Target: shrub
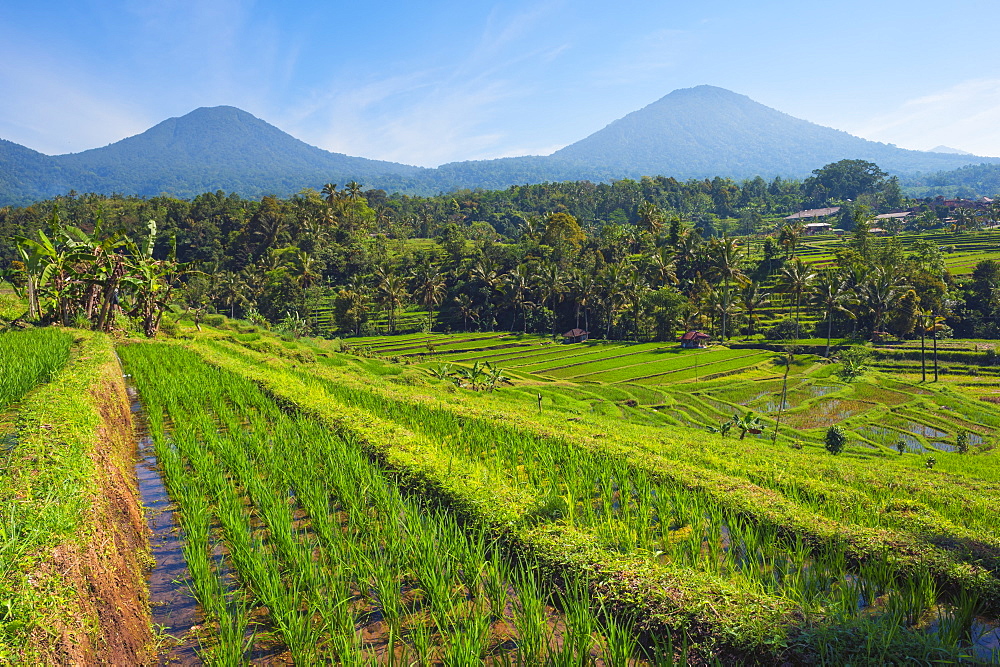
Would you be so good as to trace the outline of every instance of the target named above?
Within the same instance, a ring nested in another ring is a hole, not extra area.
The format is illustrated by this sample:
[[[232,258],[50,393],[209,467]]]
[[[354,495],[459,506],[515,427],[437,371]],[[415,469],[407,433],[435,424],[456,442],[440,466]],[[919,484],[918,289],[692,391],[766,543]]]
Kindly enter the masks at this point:
[[[847,434],[841,426],[837,425],[830,426],[825,435],[825,447],[830,453],[835,455],[841,453],[845,447],[847,440]]]
[[[209,314],[204,317],[203,321],[205,325],[217,328],[221,327],[225,322],[225,316],[220,314]]]
[[[925,467],[928,469],[932,469],[936,463],[936,459],[932,456],[930,456],[925,459]]]
[[[964,429],[957,431],[956,438],[956,451],[962,454],[968,453],[970,445],[969,432]]]
[[[867,368],[867,364],[872,352],[869,348],[861,346],[852,346],[841,352],[838,356],[841,365],[837,372],[840,377],[845,381],[852,381],[862,375]]]
[[[796,323],[794,319],[790,318],[786,318],[781,320],[764,332],[764,337],[769,340],[787,340],[796,338]],[[814,327],[809,324],[800,322],[799,327],[799,336],[806,338],[812,336],[814,332]]]

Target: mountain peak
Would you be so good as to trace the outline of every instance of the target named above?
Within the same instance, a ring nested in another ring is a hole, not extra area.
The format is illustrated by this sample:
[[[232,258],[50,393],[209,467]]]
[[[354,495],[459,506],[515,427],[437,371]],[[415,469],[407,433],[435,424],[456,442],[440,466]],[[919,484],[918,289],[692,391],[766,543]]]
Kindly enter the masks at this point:
[[[219,189],[254,197],[270,194],[286,195],[329,182],[357,181],[366,186],[417,194],[478,187],[505,188],[515,184],[584,179],[596,181],[661,175],[681,179],[723,177],[738,179],[756,176],[802,178],[821,166],[846,158],[872,161],[890,173],[939,172],[979,161],[995,163],[995,159],[935,152],[910,151],[870,141],[789,116],[740,94],[717,86],[701,85],[674,91],[552,155],[448,164],[434,170],[337,154],[311,146],[246,111],[233,106],[200,107],[180,117],[169,118],[142,133],[101,148],[68,155],[46,156],[0,140],[0,205],[40,199],[74,189],[81,192],[117,192],[147,196],[167,193],[184,198]]]
[[[746,178],[758,175],[800,177],[823,165],[847,158],[869,160],[892,172],[934,171],[959,167],[960,156],[906,150],[856,137],[844,132],[799,119],[759,103],[744,95],[717,86],[700,85],[695,87],[676,90],[641,109],[625,116],[582,140],[556,151],[551,157],[580,164],[598,165],[617,171],[624,177],[660,174],[686,178],[724,175],[733,178]]]

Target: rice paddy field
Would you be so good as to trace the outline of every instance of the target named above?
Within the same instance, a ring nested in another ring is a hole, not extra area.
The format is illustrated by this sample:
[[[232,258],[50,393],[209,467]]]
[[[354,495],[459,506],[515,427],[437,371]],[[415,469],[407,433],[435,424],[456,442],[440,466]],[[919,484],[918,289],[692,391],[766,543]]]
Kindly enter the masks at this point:
[[[376,336],[335,341],[280,339],[266,332],[206,327],[164,342],[119,341],[116,350],[129,386],[141,462],[140,485],[155,536],[171,541],[148,576],[160,661],[191,664],[563,665],[1000,663],[1000,531],[996,517],[1000,470],[996,463],[1000,411],[982,340],[940,345],[938,382],[893,367],[916,363],[912,345],[877,351],[873,370],[848,383],[823,358],[735,346],[685,350],[674,344],[603,341],[561,345],[541,336],[489,333]],[[62,434],[45,387],[87,378],[61,369],[113,357],[107,340],[50,328],[0,335],[0,352],[21,379],[7,379],[4,406],[58,456]],[[50,539],[26,513],[36,512],[46,529],[73,530],[66,514],[39,511],[64,491],[39,489],[27,503],[12,480],[1,497],[0,575],[18,591],[0,611],[0,652],[19,636],[11,611],[33,602],[28,573]],[[44,449],[27,451],[34,435],[7,446],[0,475],[27,475]],[[842,454],[827,452],[824,435],[836,424],[848,437]],[[472,389],[468,378],[486,367],[508,379]],[[168,595],[187,611],[157,616]],[[148,494],[152,478],[163,486],[161,499]],[[959,365],[986,369],[977,376],[956,372]],[[722,428],[736,415],[750,426]]]
[[[682,349],[672,345],[593,341],[563,346],[535,336],[484,333],[353,338],[345,343],[267,340],[267,335],[210,331],[181,343],[141,343],[119,348],[126,371],[132,376],[179,522],[190,590],[203,614],[194,654],[211,663],[308,664],[900,664],[914,661],[984,663],[1000,661],[1000,537],[995,512],[999,481],[993,448],[1000,411],[947,382],[921,384],[872,372],[852,383],[841,382],[822,359],[800,354],[786,370],[783,356],[763,349]],[[446,371],[486,364],[502,369],[512,382],[479,392],[448,379]],[[749,410],[762,419],[757,429],[721,435],[719,424]],[[825,451],[823,435],[833,423],[845,427],[849,444],[839,456]]]

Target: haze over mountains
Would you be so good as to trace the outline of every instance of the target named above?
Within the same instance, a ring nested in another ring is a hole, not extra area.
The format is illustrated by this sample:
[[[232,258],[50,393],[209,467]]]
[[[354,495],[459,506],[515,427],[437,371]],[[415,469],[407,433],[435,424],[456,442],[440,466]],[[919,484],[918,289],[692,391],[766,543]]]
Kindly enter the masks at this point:
[[[814,169],[843,158],[871,160],[888,172],[901,175],[948,170],[971,164],[1000,163],[998,158],[981,158],[942,147],[942,152],[913,151],[869,141],[784,114],[731,91],[709,86],[679,90],[550,155],[450,163],[431,169],[349,156],[316,148],[235,107],[200,108],[182,117],[167,120],[142,133],[104,147],[73,154],[49,156],[8,141],[0,140],[0,205],[25,204],[69,191],[190,197],[206,191],[224,190],[251,197],[273,194],[285,196],[305,188],[356,180],[366,188],[424,194],[461,188],[501,188],[515,184],[584,179],[597,181],[660,175],[682,179],[720,176],[738,179],[760,176],[805,177]]]

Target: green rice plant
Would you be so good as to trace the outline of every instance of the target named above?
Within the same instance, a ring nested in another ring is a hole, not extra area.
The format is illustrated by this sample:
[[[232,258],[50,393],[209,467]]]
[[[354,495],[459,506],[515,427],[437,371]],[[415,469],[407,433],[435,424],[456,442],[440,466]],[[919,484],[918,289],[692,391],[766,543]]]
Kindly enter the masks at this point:
[[[482,663],[482,658],[491,627],[488,616],[477,613],[466,619],[453,620],[448,623],[449,628],[444,641],[444,654],[443,658],[446,665],[473,665]]]
[[[488,560],[484,569],[483,584],[489,603],[490,612],[495,620],[502,620],[506,618],[506,610],[509,598],[509,570],[502,559],[493,558]]]
[[[62,329],[47,327],[27,330],[0,333],[0,369],[4,369],[0,376],[0,410],[19,400],[38,383],[51,381],[68,360],[73,342],[73,335]]]
[[[516,583],[517,597],[513,607],[513,623],[517,631],[517,646],[519,665],[538,665],[549,644],[549,629],[546,618],[544,596],[537,581],[527,568],[521,568],[522,573]]]
[[[627,667],[632,664],[633,657],[638,653],[638,642],[630,623],[614,619],[605,612],[604,616],[606,620],[601,625],[601,631],[604,638],[603,647],[603,657],[606,664],[612,667]]]
[[[952,600],[947,604],[938,605],[936,610],[937,618],[937,634],[943,642],[955,644],[963,643],[972,645],[978,638],[973,635],[976,618],[981,611],[978,596],[960,590],[957,597]]]
[[[731,503],[730,498],[746,491],[734,478],[725,495],[714,492],[708,481],[716,479],[704,468],[698,470],[699,477],[687,476],[691,459],[710,456],[701,447],[672,463],[668,473],[641,465],[640,449],[625,450],[610,442],[606,452],[570,443],[554,436],[539,437],[520,427],[498,428],[496,424],[386,398],[374,390],[363,392],[347,387],[338,390],[337,400],[362,400],[371,413],[396,415],[445,449],[458,465],[473,460],[483,463],[484,484],[506,477],[537,491],[539,498],[559,498],[574,505],[574,522],[628,553],[644,549],[661,551],[666,563],[744,583],[749,588],[779,592],[797,590],[804,606],[813,611],[830,606],[839,613],[850,604],[852,583],[845,584],[844,546],[827,558],[815,547],[806,550],[810,562],[797,564],[779,552],[784,546],[777,532],[763,528],[761,509]],[[351,508],[350,500],[337,499],[341,506],[366,515],[363,521],[347,519],[346,528],[353,534],[365,531],[388,543],[385,521],[370,510],[372,504],[382,504],[365,484],[352,483],[346,479],[331,485],[337,495],[348,491],[360,496]],[[462,558],[451,551],[451,591],[470,589],[461,579]],[[434,530],[433,545],[447,552],[448,531]],[[336,449],[324,474],[343,465],[340,452]],[[466,604],[457,598],[452,616],[459,619]],[[282,460],[292,460],[289,450],[282,450]],[[742,524],[735,518],[742,514],[751,520]],[[780,502],[780,498],[766,496],[768,503]],[[286,493],[301,483],[285,485]],[[724,466],[721,455],[713,465]],[[668,451],[683,452],[681,446]],[[747,458],[755,458],[748,447]],[[773,484],[781,483],[775,474]],[[768,462],[761,457],[761,468]]]
[[[232,603],[228,612],[219,616],[219,629],[216,644],[206,656],[207,664],[230,667],[246,664],[246,653],[254,643],[254,635],[248,635],[249,619],[249,608],[243,600]]]
[[[417,625],[409,630],[407,637],[412,644],[414,657],[419,665],[428,665],[432,664],[432,656],[433,636],[431,626],[425,623]]]
[[[594,637],[598,627],[598,623],[590,607],[590,596],[587,581],[575,580],[568,583],[560,594],[558,602],[565,618],[566,628],[562,645],[557,652],[550,654],[550,659],[554,664],[574,667],[588,661],[590,652],[595,643]]]

